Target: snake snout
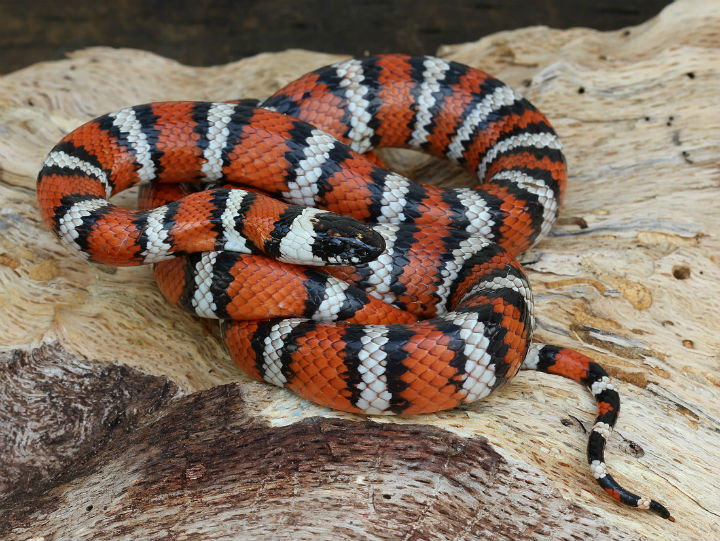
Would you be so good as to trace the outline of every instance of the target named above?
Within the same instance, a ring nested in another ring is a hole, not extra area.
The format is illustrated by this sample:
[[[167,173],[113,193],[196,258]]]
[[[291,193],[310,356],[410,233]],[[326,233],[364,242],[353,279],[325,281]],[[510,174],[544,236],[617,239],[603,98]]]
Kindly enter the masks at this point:
[[[350,265],[368,262],[375,259],[384,252],[386,247],[384,238],[370,226],[349,217],[328,213],[314,217],[316,221],[314,225],[315,237],[312,249],[313,255],[329,264]]]

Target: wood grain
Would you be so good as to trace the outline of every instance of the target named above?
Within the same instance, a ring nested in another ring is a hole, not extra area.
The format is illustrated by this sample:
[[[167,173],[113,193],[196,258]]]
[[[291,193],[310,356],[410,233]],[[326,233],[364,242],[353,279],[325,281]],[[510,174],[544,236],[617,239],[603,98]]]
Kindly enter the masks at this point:
[[[13,382],[26,382],[11,394],[16,412],[57,411],[58,401],[68,401],[61,420],[35,415],[31,434],[43,435],[44,445],[13,445],[8,472],[36,472],[34,479],[17,481],[13,499],[0,509],[5,518],[0,537],[24,538],[40,535],[46,538],[214,538],[341,539],[460,539],[469,538],[540,539],[551,534],[556,539],[633,539],[629,532],[619,531],[581,507],[565,500],[536,467],[506,461],[483,437],[465,438],[431,426],[383,424],[371,421],[315,417],[275,428],[247,412],[240,385],[224,385],[182,396],[165,377],[152,377],[126,367],[102,367],[74,357],[54,344],[5,359]],[[77,443],[75,457],[62,453],[71,449]],[[61,383],[53,372],[63,372]]]
[[[146,268],[117,269],[93,265],[70,255],[41,224],[34,198],[34,178],[47,151],[63,134],[92,117],[124,106],[156,100],[262,97],[303,73],[342,57],[296,50],[258,56],[214,68],[192,68],[142,51],[94,48],[76,52],[67,60],[38,64],[0,79],[0,301],[5,309],[0,324],[2,375],[0,381],[0,537],[13,539],[79,537],[249,537],[426,538],[587,538],[717,539],[720,528],[720,446],[720,339],[719,198],[720,68],[720,4],[688,0],[673,4],[648,23],[616,32],[535,27],[490,35],[474,43],[442,47],[439,55],[485,69],[518,88],[550,118],[564,142],[570,174],[567,198],[551,235],[523,257],[535,291],[539,341],[572,347],[597,359],[617,379],[624,409],[606,455],[617,480],[664,501],[679,521],[674,523],[618,506],[596,487],[585,466],[584,445],[595,410],[591,398],[581,386],[549,375],[524,373],[488,400],[452,412],[397,419],[368,419],[329,411],[239,374],[224,351],[214,327],[166,305]],[[411,153],[387,153],[398,168],[425,180],[469,183],[461,173]]]

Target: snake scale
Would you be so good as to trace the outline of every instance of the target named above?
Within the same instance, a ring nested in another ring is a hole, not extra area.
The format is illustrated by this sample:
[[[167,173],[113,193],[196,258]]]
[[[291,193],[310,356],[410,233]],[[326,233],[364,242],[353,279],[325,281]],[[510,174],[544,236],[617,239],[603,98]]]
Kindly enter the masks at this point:
[[[161,102],[126,108],[90,121],[64,137],[49,154],[38,177],[37,196],[44,221],[65,244],[93,261],[114,265],[154,264],[159,287],[168,300],[201,316],[222,319],[225,341],[235,362],[252,377],[292,389],[310,400],[339,410],[371,414],[413,414],[444,410],[485,397],[524,368],[566,376],[587,386],[597,401],[598,415],[589,436],[587,456],[594,479],[616,500],[672,518],[663,504],[625,490],[607,473],[603,449],[619,414],[619,396],[604,369],[584,355],[565,348],[531,343],[534,322],[532,293],[524,272],[514,258],[537,242],[554,224],[566,185],[566,168],[560,141],[544,115],[511,88],[480,70],[434,57],[393,54],[346,60],[306,74],[263,101],[203,102]],[[478,179],[473,188],[445,188],[417,183],[385,169],[371,150],[383,147],[411,148],[458,163]],[[142,184],[139,210],[123,209],[109,202],[110,197],[136,184]]]

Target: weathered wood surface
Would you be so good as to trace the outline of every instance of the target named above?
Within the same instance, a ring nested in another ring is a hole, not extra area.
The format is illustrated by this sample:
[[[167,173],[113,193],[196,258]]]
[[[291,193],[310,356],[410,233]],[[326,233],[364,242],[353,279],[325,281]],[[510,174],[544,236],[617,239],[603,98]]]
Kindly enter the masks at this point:
[[[719,271],[720,152],[720,3],[680,1],[643,26],[605,33],[582,29],[559,31],[536,27],[491,35],[475,43],[444,47],[440,55],[483,68],[520,89],[550,118],[564,142],[570,170],[569,192],[553,234],[523,256],[535,290],[540,340],[573,347],[596,358],[617,378],[624,410],[606,455],[617,479],[665,501],[679,521],[673,523],[615,505],[591,481],[584,459],[585,434],[595,413],[592,399],[581,386],[552,376],[524,372],[490,399],[456,411],[401,419],[366,419],[318,408],[285,391],[251,381],[237,371],[221,347],[214,326],[173,309],[162,300],[147,268],[115,269],[90,264],[69,254],[42,226],[34,201],[34,178],[48,149],[66,132],[93,116],[128,105],[156,100],[262,97],[299,75],[340,57],[301,51],[262,55],[215,68],[191,68],[144,52],[98,48],[76,52],[69,60],[40,64],[0,78],[0,364],[0,538],[255,538],[510,538],[719,539],[720,533],[720,317]],[[412,156],[392,154],[398,166],[423,179],[448,180],[448,168]]]

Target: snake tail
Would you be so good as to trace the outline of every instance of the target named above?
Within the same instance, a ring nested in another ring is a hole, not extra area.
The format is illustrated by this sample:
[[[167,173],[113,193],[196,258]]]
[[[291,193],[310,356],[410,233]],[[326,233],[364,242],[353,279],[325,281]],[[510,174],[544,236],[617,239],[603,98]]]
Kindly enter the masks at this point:
[[[562,376],[583,384],[590,390],[597,403],[598,413],[588,439],[587,452],[588,463],[593,476],[602,489],[617,501],[629,506],[652,511],[664,518],[674,522],[674,518],[663,504],[647,496],[639,496],[622,487],[608,472],[604,456],[605,446],[617,420],[620,409],[620,397],[605,369],[590,358],[580,353],[567,348],[533,343],[521,369],[532,370]]]

